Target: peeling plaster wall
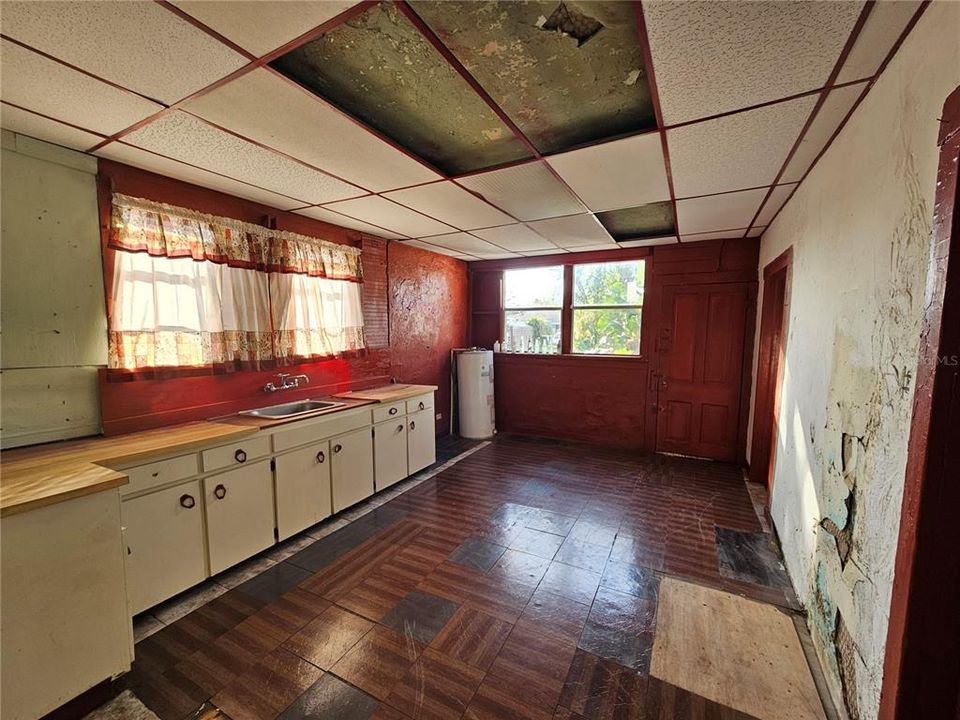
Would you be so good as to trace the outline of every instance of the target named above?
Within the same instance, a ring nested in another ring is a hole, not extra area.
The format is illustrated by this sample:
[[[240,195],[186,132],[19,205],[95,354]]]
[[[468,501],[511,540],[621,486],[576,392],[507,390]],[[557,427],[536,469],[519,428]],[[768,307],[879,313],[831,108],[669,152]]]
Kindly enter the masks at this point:
[[[960,81],[960,55],[956,41],[960,20],[960,4],[934,1],[834,144],[764,235],[761,247],[761,269],[791,245],[794,249],[778,442],[771,509],[795,589],[808,611],[808,621],[835,700],[854,718],[873,718],[877,715],[924,295],[938,153],[936,142],[941,104]]]

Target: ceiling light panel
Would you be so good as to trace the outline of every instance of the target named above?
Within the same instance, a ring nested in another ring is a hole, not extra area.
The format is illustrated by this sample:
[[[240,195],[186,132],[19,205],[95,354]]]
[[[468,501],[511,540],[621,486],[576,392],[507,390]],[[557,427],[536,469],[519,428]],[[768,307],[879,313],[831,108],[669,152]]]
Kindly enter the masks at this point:
[[[0,17],[5,35],[131,90],[168,104],[175,102],[225,76],[246,64],[246,58],[157,3],[110,0],[98,2],[8,0],[0,4]]]
[[[10,131],[74,149],[79,150],[86,150],[101,141],[101,137],[68,126],[63,124],[3,103],[0,107],[0,127]]]
[[[548,219],[529,223],[529,227],[558,246],[565,248],[575,248],[592,245],[607,244],[615,246],[614,242],[607,232],[593,215],[586,214],[576,216]]]
[[[522,223],[498,227],[476,230],[471,233],[500,247],[511,251],[524,252],[536,250],[543,250],[556,249],[556,246]]]
[[[773,183],[817,101],[816,94],[806,97],[716,119],[685,126],[667,131],[674,190],[678,198],[745,189]]]
[[[796,184],[786,184],[775,187],[768,198],[756,219],[755,224],[759,226],[765,226],[769,224],[773,217],[781,208],[796,188]]]
[[[860,83],[830,91],[805,134],[795,153],[791,158],[781,178],[782,183],[799,181],[810,167],[815,159],[826,146],[833,134],[853,107],[866,87],[866,83]]]
[[[806,2],[802,0],[778,0],[758,2],[676,2],[672,0],[646,0],[643,7],[664,123],[671,125],[776,100],[824,86],[863,8],[863,2]]]
[[[549,157],[547,161],[591,210],[598,211],[630,207],[670,199],[660,137],[658,133],[646,134],[593,146]]]
[[[324,208],[316,207],[309,207],[294,211],[299,214],[329,223],[386,239],[405,239],[405,236],[372,225]]]
[[[374,192],[437,180],[442,176],[375,136],[352,120],[309,93],[267,70],[257,69],[186,104],[185,109],[255,141],[285,153]]]
[[[541,153],[556,153],[578,145],[655,128],[655,118],[638,36],[636,15],[632,3],[614,2],[567,3],[498,1],[481,3],[468,1],[425,2],[415,0],[412,7],[456,56]],[[569,32],[559,32],[559,25]]]
[[[675,234],[676,230],[674,222],[673,208],[669,200],[635,207],[598,213],[597,218],[614,239],[618,242],[648,238],[662,237]]]
[[[436,183],[385,193],[386,197],[454,227],[465,230],[495,226],[515,222],[512,218],[450,181]]]
[[[677,201],[677,208],[680,235],[685,239],[689,234],[710,232],[748,227],[767,192],[766,188]]]
[[[438,246],[418,240],[408,240],[401,243],[406,246],[411,246],[434,253],[465,260],[470,260],[475,259],[473,256]]]
[[[457,183],[481,195],[489,201],[520,220],[533,220],[582,213],[587,209],[572,192],[541,162],[532,162],[499,170],[458,178]]]
[[[419,237],[447,233],[456,229],[382,197],[376,196],[368,196],[362,198],[329,204],[328,208],[337,212],[409,237]]]
[[[288,210],[301,206],[303,202],[226,177],[137,148],[118,142],[112,142],[96,151],[95,155],[122,163],[238,197],[250,200],[283,210]]]
[[[392,139],[400,145],[448,174],[459,174],[529,157],[530,152],[394,4],[380,3],[315,40],[292,51],[274,61],[272,67]]]
[[[0,87],[0,96],[3,100],[39,113],[107,135],[117,132],[160,110],[163,106],[114,87],[6,40],[0,42],[0,64],[3,68],[3,81]]]
[[[482,254],[495,254],[504,252],[503,249],[467,233],[452,233],[422,238],[426,242],[458,252],[478,256]]]
[[[835,81],[840,83],[872,77],[878,71],[880,66],[920,6],[920,2],[913,0],[900,0],[896,2],[875,2]]]
[[[351,1],[325,0],[321,2],[260,0],[255,2],[230,0],[172,0],[173,4],[251,53],[260,57],[322,24],[355,4]]]
[[[136,146],[304,201],[302,205],[317,204],[362,195],[363,190],[239,138],[216,128],[203,121],[183,112],[172,112],[126,136],[124,141]]]

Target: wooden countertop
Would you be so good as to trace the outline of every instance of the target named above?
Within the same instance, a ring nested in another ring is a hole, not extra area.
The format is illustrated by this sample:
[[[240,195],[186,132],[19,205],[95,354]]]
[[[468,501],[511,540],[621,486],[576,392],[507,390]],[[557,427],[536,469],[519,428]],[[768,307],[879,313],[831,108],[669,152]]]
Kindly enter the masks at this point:
[[[430,385],[392,384],[366,390],[352,391],[336,395],[333,397],[360,399],[383,403],[390,403],[437,391],[438,386]]]

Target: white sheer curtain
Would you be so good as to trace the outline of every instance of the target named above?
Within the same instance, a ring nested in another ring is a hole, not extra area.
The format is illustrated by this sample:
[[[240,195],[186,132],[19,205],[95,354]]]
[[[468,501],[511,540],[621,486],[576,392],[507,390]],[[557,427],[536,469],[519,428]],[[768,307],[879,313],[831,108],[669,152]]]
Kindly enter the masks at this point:
[[[278,359],[288,359],[332,355],[359,350],[364,347],[361,284],[291,273],[270,273],[270,289],[275,331],[275,354]]]

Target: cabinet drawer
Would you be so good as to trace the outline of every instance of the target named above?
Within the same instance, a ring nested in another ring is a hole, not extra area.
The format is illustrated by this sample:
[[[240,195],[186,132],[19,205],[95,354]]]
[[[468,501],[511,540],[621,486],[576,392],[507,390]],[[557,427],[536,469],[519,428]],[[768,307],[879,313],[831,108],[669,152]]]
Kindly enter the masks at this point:
[[[340,411],[320,420],[306,420],[273,432],[273,452],[280,452],[311,443],[369,425],[369,416],[365,407],[359,409]]]
[[[121,497],[127,497],[146,490],[180,480],[184,480],[199,474],[198,459],[196,453],[179,457],[169,458],[152,463],[129,468],[125,470],[129,478],[129,484],[120,487]]]
[[[399,401],[391,404],[375,406],[372,411],[373,423],[377,423],[406,415],[406,407],[404,401]]]
[[[424,395],[413,398],[406,401],[406,411],[408,414],[428,409],[432,409],[434,406],[434,393],[429,393]]]
[[[235,443],[203,451],[202,454],[203,470],[207,472],[232,467],[238,467],[255,459],[267,456],[270,452],[270,438],[266,435],[259,435],[240,440]]]

